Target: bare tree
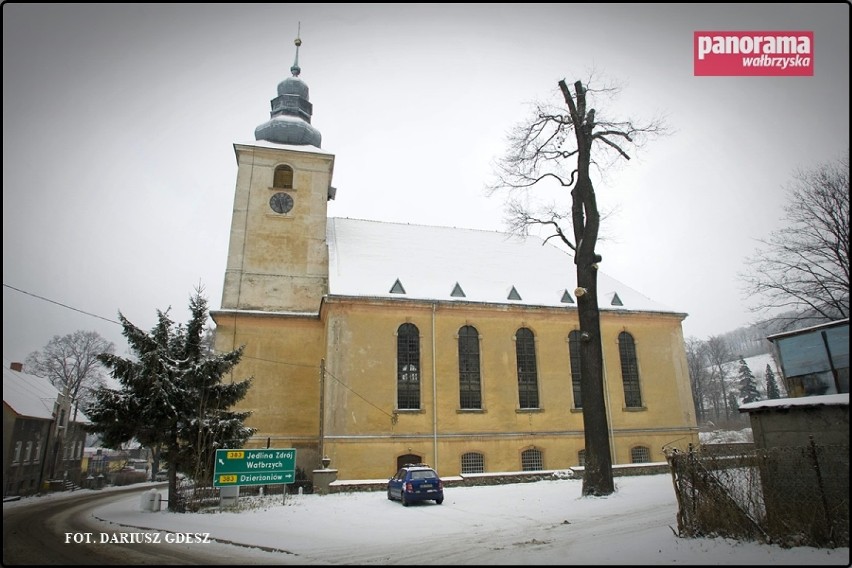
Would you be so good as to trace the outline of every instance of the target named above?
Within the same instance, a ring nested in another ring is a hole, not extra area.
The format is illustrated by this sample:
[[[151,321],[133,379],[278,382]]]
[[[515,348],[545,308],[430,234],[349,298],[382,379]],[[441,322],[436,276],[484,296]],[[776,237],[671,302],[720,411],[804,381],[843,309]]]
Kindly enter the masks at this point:
[[[602,166],[604,156],[630,159],[626,149],[637,145],[643,135],[660,133],[663,129],[660,120],[641,125],[628,121],[611,121],[597,114],[591,103],[594,93],[614,93],[613,89],[593,90],[576,80],[572,89],[562,79],[558,84],[565,107],[538,105],[531,119],[518,126],[509,137],[507,153],[497,162],[497,181],[490,187],[491,193],[500,189],[527,191],[535,188],[545,188],[548,182],[555,182],[560,190],[569,189],[572,201],[570,216],[554,207],[539,216],[516,200],[509,203],[510,228],[514,233],[527,234],[531,226],[542,226],[553,232],[548,238],[557,237],[574,252],[577,280],[576,295],[580,329],[580,368],[585,440],[585,466],[582,495],[608,495],[614,491],[608,427],[604,392],[600,317],[597,293],[597,270],[602,258],[596,251],[601,219],[591,176],[591,165]]]
[[[728,371],[725,365],[734,359],[726,341],[722,336],[717,335],[709,338],[706,343],[706,347],[707,359],[710,365],[711,380],[715,385],[714,405],[717,422],[723,417],[720,416],[721,408],[724,407],[724,421],[731,419],[730,399],[727,387],[728,377]]]
[[[844,157],[832,162],[825,162],[810,170],[800,170],[795,173],[793,182],[788,189],[788,199],[784,209],[783,228],[772,233],[769,239],[760,241],[765,248],[759,249],[749,261],[749,269],[740,277],[744,280],[746,295],[757,299],[752,311],[761,312],[784,311],[785,327],[790,328],[795,324],[807,325],[849,317],[849,292],[850,288],[849,251],[849,164],[848,149]]]
[[[694,404],[695,404],[699,425],[707,419],[706,412],[706,400],[708,396],[708,384],[711,378],[708,369],[708,361],[707,348],[705,342],[696,338],[688,338],[685,342],[685,348]]]
[[[105,369],[97,358],[102,353],[113,353],[114,345],[95,332],[79,330],[64,336],[54,336],[42,350],[30,353],[25,361],[25,369],[32,374],[46,378],[62,393],[61,404],[56,423],[56,435],[49,467],[50,475],[55,476],[58,463],[57,456],[62,455],[66,446],[67,427],[69,422],[76,421],[78,411],[81,407],[85,410],[94,396],[94,391],[104,383]]]
[[[54,336],[42,350],[30,353],[25,362],[25,369],[32,374],[46,378],[67,397],[68,412],[72,407],[75,411],[80,407],[84,409],[92,400],[94,390],[103,385],[106,370],[96,357],[102,353],[113,353],[114,345],[94,331],[79,330],[64,336]]]

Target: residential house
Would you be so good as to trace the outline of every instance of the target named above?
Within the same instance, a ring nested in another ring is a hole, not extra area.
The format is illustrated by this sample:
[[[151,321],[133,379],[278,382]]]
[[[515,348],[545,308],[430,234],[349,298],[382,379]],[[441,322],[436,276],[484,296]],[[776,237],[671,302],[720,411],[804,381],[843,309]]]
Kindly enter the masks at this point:
[[[3,368],[3,424],[4,496],[32,494],[47,489],[61,489],[69,485],[79,485],[81,476],[81,463],[86,433],[83,426],[88,420],[82,412],[68,413],[64,411],[63,394],[44,378],[25,373],[21,363],[12,363],[10,368]]]

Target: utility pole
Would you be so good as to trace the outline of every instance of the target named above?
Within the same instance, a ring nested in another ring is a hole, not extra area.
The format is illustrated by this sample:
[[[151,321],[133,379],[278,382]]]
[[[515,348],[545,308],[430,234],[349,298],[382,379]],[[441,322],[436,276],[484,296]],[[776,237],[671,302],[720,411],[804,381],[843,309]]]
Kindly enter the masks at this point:
[[[325,395],[325,359],[321,359],[320,372],[320,397],[319,420],[319,442],[318,447],[319,451],[319,455],[321,459],[325,457],[324,450],[324,417]]]

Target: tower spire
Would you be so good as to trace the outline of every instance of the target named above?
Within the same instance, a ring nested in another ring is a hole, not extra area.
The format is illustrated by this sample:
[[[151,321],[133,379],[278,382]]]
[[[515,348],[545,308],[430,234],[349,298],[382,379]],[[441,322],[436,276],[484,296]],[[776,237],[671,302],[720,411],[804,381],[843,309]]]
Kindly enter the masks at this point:
[[[277,87],[277,96],[270,101],[271,105],[270,120],[258,126],[255,130],[255,139],[281,144],[298,145],[307,145],[321,147],[321,133],[310,124],[313,109],[309,99],[309,90],[307,84],[299,77],[301,70],[298,60],[300,44],[300,22],[295,42],[296,50],[294,63],[290,69],[292,76],[284,79]]]
[[[291,72],[294,77],[298,77],[300,74],[301,69],[300,69],[298,61],[299,52],[299,48],[301,44],[300,33],[300,22],[298,22],[297,37],[294,42],[296,47],[295,58],[294,62],[290,69]]]

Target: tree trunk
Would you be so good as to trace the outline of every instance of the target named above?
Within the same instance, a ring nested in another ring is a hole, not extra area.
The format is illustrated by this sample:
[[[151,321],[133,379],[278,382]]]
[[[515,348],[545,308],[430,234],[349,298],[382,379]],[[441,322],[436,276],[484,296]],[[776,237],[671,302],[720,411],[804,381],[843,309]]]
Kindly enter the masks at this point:
[[[585,467],[582,494],[598,496],[608,495],[614,492],[606,403],[603,376],[603,358],[600,327],[600,317],[597,294],[597,269],[601,258],[595,251],[599,228],[600,218],[590,174],[591,153],[595,124],[594,120],[595,110],[586,110],[586,91],[580,81],[575,82],[576,105],[565,82],[560,80],[559,85],[569,109],[577,144],[577,180],[572,193],[572,223],[576,246],[574,259],[576,268],[578,290],[576,291],[581,338],[580,347],[581,389],[583,408],[585,447]]]
[[[160,444],[155,444],[149,448],[152,453],[152,466],[151,477],[150,481],[156,481],[156,476],[160,470]]]
[[[585,293],[577,298],[581,337],[580,349],[581,383],[585,445],[585,467],[582,495],[608,495],[614,492],[607,412],[603,375],[603,359],[597,291],[597,270],[593,264],[578,258],[577,271],[578,287],[586,289]]]
[[[181,497],[178,492],[177,483],[177,475],[180,464],[179,457],[180,456],[177,432],[177,426],[175,425],[170,435],[168,448],[170,456],[174,456],[169,461],[169,489],[168,508],[169,512],[183,512],[180,502]]]

